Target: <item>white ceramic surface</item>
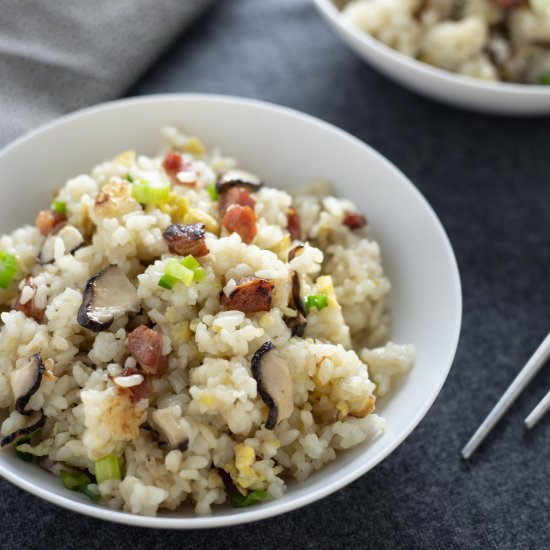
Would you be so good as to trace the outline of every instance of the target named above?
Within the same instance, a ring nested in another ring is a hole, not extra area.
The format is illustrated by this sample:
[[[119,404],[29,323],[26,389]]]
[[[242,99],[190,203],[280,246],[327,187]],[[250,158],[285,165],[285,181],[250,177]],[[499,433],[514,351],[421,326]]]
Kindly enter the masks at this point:
[[[152,155],[162,147],[160,127],[169,122],[199,136],[210,146],[218,145],[227,153],[240,158],[242,166],[260,174],[269,185],[285,188],[303,184],[319,176],[333,180],[340,195],[352,199],[367,216],[374,235],[381,244],[386,270],[393,283],[391,310],[393,318],[392,340],[402,343],[413,343],[417,350],[417,362],[410,375],[397,383],[390,396],[377,402],[377,411],[387,419],[387,432],[377,440],[345,453],[305,482],[292,484],[284,498],[245,509],[220,508],[211,517],[196,517],[191,510],[163,514],[155,518],[135,516],[92,504],[80,494],[65,490],[59,480],[35,466],[20,461],[10,452],[0,453],[0,474],[17,485],[45,499],[78,512],[113,521],[142,526],[170,528],[197,528],[228,525],[257,520],[292,510],[330,494],[368,471],[393,451],[411,432],[426,413],[442,387],[452,362],[458,339],[461,321],[461,288],[455,257],[441,224],[427,202],[407,178],[377,152],[350,135],[328,124],[289,109],[254,101],[207,95],[174,95],[149,97],[108,103],[62,118],[22,138],[0,153],[0,177],[3,199],[0,203],[0,232],[6,232],[26,222],[32,223],[36,212],[50,203],[52,191],[69,177],[88,170],[96,163],[130,148]]]
[[[341,38],[366,61],[379,71],[400,84],[422,95],[451,105],[491,114],[524,115],[550,114],[550,86],[528,85],[488,82],[457,74],[434,67],[403,54],[387,46],[347,21],[331,0],[313,0],[320,13]]]

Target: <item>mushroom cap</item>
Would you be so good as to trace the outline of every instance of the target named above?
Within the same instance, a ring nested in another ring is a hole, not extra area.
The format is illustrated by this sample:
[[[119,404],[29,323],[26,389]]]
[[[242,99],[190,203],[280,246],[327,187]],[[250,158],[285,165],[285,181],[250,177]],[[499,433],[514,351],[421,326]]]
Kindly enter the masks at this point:
[[[234,169],[235,170],[229,170],[221,174],[220,175],[216,184],[216,191],[220,194],[226,191],[229,187],[236,186],[248,187],[252,191],[258,191],[263,185],[263,183],[259,177],[247,171]]]
[[[107,330],[116,318],[130,312],[139,312],[139,300],[136,289],[121,269],[117,266],[111,264],[102,271],[94,275],[88,280],[83,296],[83,301],[78,311],[77,320],[80,325],[95,332]]]
[[[253,375],[257,382],[260,396],[269,409],[268,416],[265,425],[266,429],[273,429],[282,421],[290,417],[294,408],[292,382],[287,364],[275,353],[275,347],[273,343],[269,341],[261,346],[255,353],[251,362]]]
[[[57,239],[61,239],[64,245],[66,254],[70,254],[74,252],[84,244],[84,238],[77,228],[68,224],[60,224],[46,237],[41,250],[38,256],[38,261],[41,265],[45,265],[51,263],[55,260],[55,245]]]
[[[188,435],[183,429],[174,414],[170,407],[163,409],[158,409],[152,412],[152,419],[158,431],[168,443],[171,449],[177,449],[184,452],[187,448],[189,441]]]
[[[45,369],[39,352],[30,357],[27,364],[20,368],[15,370],[11,373],[10,380],[14,396],[16,401],[15,406],[16,410],[21,414],[28,415],[32,413],[24,411],[31,398],[40,386],[43,374]]]

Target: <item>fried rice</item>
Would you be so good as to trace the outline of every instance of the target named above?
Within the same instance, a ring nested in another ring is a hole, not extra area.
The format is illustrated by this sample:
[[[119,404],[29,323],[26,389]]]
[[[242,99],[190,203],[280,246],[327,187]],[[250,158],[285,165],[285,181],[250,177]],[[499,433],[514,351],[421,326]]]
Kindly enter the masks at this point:
[[[152,159],[129,150],[66,182],[58,191],[51,209],[39,213],[36,226],[26,225],[0,238],[0,307],[0,407],[4,413],[0,431],[3,452],[13,452],[60,477],[60,482],[109,507],[148,516],[189,503],[198,514],[210,514],[213,506],[230,501],[240,507],[283,496],[291,479],[302,481],[346,450],[379,436],[384,429],[384,420],[374,413],[376,398],[389,391],[392,376],[409,371],[415,354],[412,346],[388,342],[389,322],[386,300],[391,286],[383,271],[379,246],[369,235],[366,220],[350,201],[334,197],[327,182],[316,182],[291,193],[263,184],[256,175],[236,170],[236,162],[216,149],[207,150],[200,140],[170,127],[163,130],[170,151]]]

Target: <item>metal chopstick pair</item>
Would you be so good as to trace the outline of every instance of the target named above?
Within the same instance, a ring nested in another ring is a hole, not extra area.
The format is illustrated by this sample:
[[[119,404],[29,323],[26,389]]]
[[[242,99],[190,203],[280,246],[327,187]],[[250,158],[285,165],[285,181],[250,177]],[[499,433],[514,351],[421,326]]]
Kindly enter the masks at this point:
[[[549,333],[506,391],[463,449],[461,453],[464,459],[469,459],[490,432],[545,363],[550,356],[550,333]],[[525,424],[528,429],[532,429],[550,408],[550,391],[525,419]]]

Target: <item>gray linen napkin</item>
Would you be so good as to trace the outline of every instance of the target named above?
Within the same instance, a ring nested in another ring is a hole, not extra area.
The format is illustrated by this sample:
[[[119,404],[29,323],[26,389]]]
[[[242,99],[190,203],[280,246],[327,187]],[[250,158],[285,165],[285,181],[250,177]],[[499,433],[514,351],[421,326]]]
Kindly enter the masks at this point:
[[[185,27],[209,4],[209,0],[0,0],[0,146],[42,123],[64,113],[99,102],[115,98],[123,94],[168,46]]]

